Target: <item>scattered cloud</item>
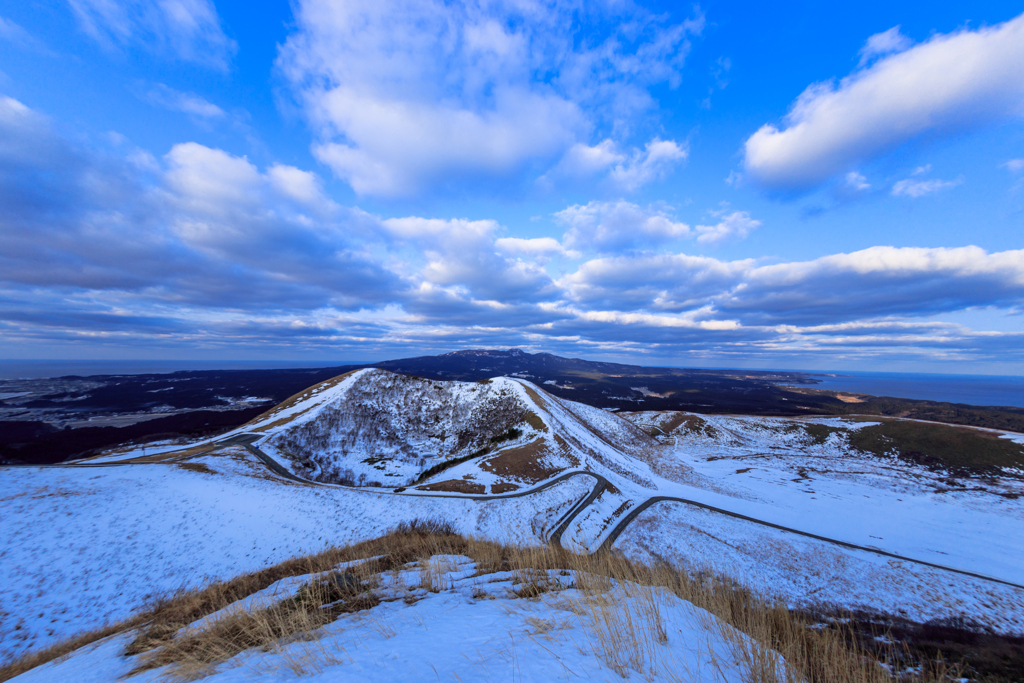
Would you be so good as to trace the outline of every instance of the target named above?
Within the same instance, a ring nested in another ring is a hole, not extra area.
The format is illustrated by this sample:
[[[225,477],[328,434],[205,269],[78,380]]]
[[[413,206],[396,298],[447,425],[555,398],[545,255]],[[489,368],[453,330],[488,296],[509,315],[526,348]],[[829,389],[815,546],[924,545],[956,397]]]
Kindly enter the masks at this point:
[[[562,176],[573,178],[587,178],[606,171],[614,165],[619,164],[626,161],[627,157],[619,151],[616,143],[610,139],[606,139],[591,147],[582,143],[575,143],[566,153],[555,168],[547,175]]]
[[[728,81],[726,75],[731,68],[731,60],[724,56],[719,58],[711,65],[711,73],[714,84],[708,88],[708,96],[700,102],[703,109],[710,109],[712,105],[711,97],[716,90],[724,90],[728,85]]]
[[[222,31],[219,15],[211,0],[67,0],[82,30],[106,48],[142,47],[166,54],[181,60],[207,64],[225,70],[238,45]]]
[[[1017,173],[1024,170],[1024,159],[1012,159],[1001,165],[1006,168],[1013,173]]]
[[[696,225],[697,242],[704,244],[712,244],[734,239],[741,240],[748,236],[750,232],[762,225],[762,222],[751,218],[747,211],[734,211],[729,213],[719,212],[714,213],[721,218],[715,225]]]
[[[850,321],[887,315],[916,315],[964,309],[973,306],[996,305],[1020,301],[1024,293],[1024,250],[989,253],[976,246],[955,248],[913,248],[873,247],[852,253],[831,255],[809,261],[760,266],[751,270],[746,279],[746,286],[720,302],[724,311],[746,311],[754,318],[821,324],[827,321]]]
[[[814,83],[799,96],[785,118],[783,128],[768,123],[747,139],[744,152],[745,174],[769,190],[790,192],[806,191],[859,163],[887,154],[904,143],[924,135],[961,134],[989,124],[1019,118],[1024,110],[1024,14],[999,25],[932,36],[928,41],[883,57],[837,82]],[[871,53],[904,46],[895,33],[868,48]]]
[[[519,345],[553,351],[614,350],[629,354],[706,354],[727,363],[730,358],[779,359],[787,348],[805,358],[848,353],[860,358],[931,352],[968,359],[1024,360],[1024,335],[1016,332],[979,332],[933,319],[935,315],[973,309],[1019,311],[1024,304],[1024,250],[991,253],[979,248],[901,248],[881,246],[802,261],[771,263],[753,259],[728,260],[664,250],[682,239],[737,237],[758,223],[745,212],[718,208],[716,225],[691,228],[674,217],[671,207],[616,201],[573,205],[556,214],[565,236],[517,236],[495,220],[410,216],[386,218],[336,204],[324,193],[321,179],[311,171],[280,164],[261,167],[246,158],[194,142],[175,145],[164,156],[141,158],[125,139],[115,147],[86,145],[63,138],[45,117],[11,98],[0,98],[0,327],[5,343],[33,349],[71,344],[159,349],[266,350],[318,353],[339,349],[380,358],[445,347]]]
[[[913,43],[908,37],[900,33],[900,26],[898,25],[883,32],[870,36],[860,51],[860,60],[858,66],[862,67],[876,57],[904,51],[910,48]]]
[[[761,265],[754,260],[726,261],[682,254],[644,255],[594,259],[583,264],[562,282],[574,300],[621,310],[654,310],[678,312],[701,309],[717,311],[721,319],[738,319],[744,326],[776,324],[815,325],[862,321],[885,316],[934,314],[978,306],[1015,305],[1024,299],[1024,250],[989,253],[976,246],[957,248],[911,248],[875,247],[851,253],[831,255],[808,261]]]
[[[0,39],[11,43],[22,48],[49,55],[53,55],[52,51],[40,40],[31,34],[21,26],[15,22],[0,15]]]
[[[891,192],[892,196],[901,196],[917,198],[953,188],[963,183],[963,179],[961,178],[949,181],[945,181],[937,179],[923,180],[915,180],[907,178],[899,181],[894,184]]]
[[[573,145],[553,168],[538,179],[541,185],[551,185],[561,179],[572,180],[591,179],[601,174],[615,188],[628,192],[632,192],[651,182],[665,177],[674,167],[688,158],[688,149],[675,141],[655,138],[648,142],[643,150],[635,148],[628,153],[621,151],[613,140],[607,138],[593,147],[580,143]]]
[[[158,83],[145,92],[145,99],[155,105],[169,110],[181,112],[200,120],[220,119],[226,116],[225,111],[218,106],[193,93],[189,93],[178,91],[162,83]]]
[[[508,237],[495,240],[495,246],[498,251],[510,254],[527,256],[538,260],[549,258],[553,256],[566,256],[570,258],[580,258],[581,254],[572,250],[568,250],[557,240],[551,237],[533,238],[521,238]]]
[[[852,189],[860,192],[868,190],[871,186],[867,181],[865,176],[855,171],[851,171],[846,176],[846,185]]]
[[[585,205],[573,205],[555,214],[555,218],[567,228],[563,238],[564,244],[575,249],[601,252],[648,246],[682,239],[691,235],[690,225],[674,220],[667,206],[652,205],[645,208],[623,200],[615,202],[593,201]]]
[[[718,58],[712,67],[711,71],[717,87],[720,89],[724,89],[728,85],[728,81],[725,76],[731,68],[731,60],[728,58],[723,56]]]
[[[495,240],[502,227],[494,220],[432,219],[412,216],[386,219],[380,223],[387,234],[411,248],[412,253],[405,262],[404,270],[413,271],[407,276],[415,290],[434,298],[443,291],[453,303],[468,300],[512,302],[535,301],[546,298],[552,280],[533,258],[528,261],[504,256],[500,251],[509,252],[509,247],[542,246],[504,243],[504,249],[496,247]]]
[[[573,4],[395,2],[303,0],[295,4],[296,29],[282,47],[277,65],[293,89],[318,138],[313,153],[361,195],[406,196],[450,182],[501,178],[552,166],[561,159],[566,172],[589,173],[611,168],[618,183],[635,187],[663,173],[685,153],[675,142],[654,140],[637,156],[617,151],[626,139],[589,144],[590,133],[597,128],[621,129],[656,108],[647,88],[658,83],[678,84],[691,37],[703,29],[703,15],[675,25],[636,6],[604,5],[582,12]]]
[[[834,189],[834,195],[841,201],[850,201],[862,197],[871,191],[872,187],[865,176],[857,171],[850,171],[845,176],[842,182],[837,185]]]
[[[555,214],[556,220],[567,228],[563,236],[563,244],[582,251],[605,253],[664,245],[684,239],[695,238],[699,244],[712,244],[733,239],[742,239],[762,224],[759,220],[752,219],[747,211],[729,211],[727,205],[708,213],[719,221],[713,225],[698,225],[695,229],[673,217],[671,207],[664,204],[656,204],[644,207],[622,200],[614,202],[593,201],[585,205],[573,205]]]
[[[628,162],[618,164],[610,171],[610,179],[616,184],[626,191],[632,191],[656,179],[664,177],[674,165],[683,161],[687,158],[688,152],[686,148],[671,140],[661,140],[656,138],[647,144],[643,152],[636,150]]]

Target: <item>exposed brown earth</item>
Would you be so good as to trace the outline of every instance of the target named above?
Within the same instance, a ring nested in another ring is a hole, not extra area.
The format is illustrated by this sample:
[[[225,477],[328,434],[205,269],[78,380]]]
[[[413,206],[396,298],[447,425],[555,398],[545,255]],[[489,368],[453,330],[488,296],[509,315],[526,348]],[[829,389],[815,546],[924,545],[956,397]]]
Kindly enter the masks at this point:
[[[538,439],[524,446],[503,451],[498,455],[482,462],[480,468],[503,478],[511,478],[528,483],[535,483],[549,478],[559,473],[562,469],[549,467],[542,463],[542,459],[548,454],[548,450],[543,440]]]
[[[415,490],[439,492],[446,492],[470,494],[486,494],[486,487],[478,483],[460,479],[452,479],[434,483],[418,486]]]
[[[190,463],[181,463],[177,466],[183,469],[195,472],[207,474],[218,474],[217,472],[206,465],[202,463]]]

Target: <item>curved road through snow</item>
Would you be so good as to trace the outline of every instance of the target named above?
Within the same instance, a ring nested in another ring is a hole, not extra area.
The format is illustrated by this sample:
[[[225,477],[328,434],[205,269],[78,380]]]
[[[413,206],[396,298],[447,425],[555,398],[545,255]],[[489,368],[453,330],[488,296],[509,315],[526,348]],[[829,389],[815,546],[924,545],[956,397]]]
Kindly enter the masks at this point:
[[[877,549],[819,535],[755,518],[692,500],[673,496],[653,496],[631,510],[618,521],[595,552],[609,552],[619,536],[638,515],[654,505],[663,502],[678,502],[763,526],[817,540],[848,549],[856,550],[955,573],[1024,590],[1023,585],[961,569],[916,559]],[[561,548],[561,538],[573,520],[610,486],[610,482],[601,475],[588,471],[579,470],[563,473],[533,488],[504,494],[474,495],[419,493],[408,494],[391,491],[374,491],[390,495],[406,495],[435,498],[455,498],[487,501],[521,497],[538,493],[574,476],[589,476],[597,481],[590,494],[575,505],[560,519],[549,538],[550,543]],[[367,489],[318,482],[298,477],[253,444],[264,436],[263,434],[242,433],[210,444],[209,449],[186,456],[180,460],[193,459],[227,446],[242,446],[274,473],[285,479],[308,485],[340,488],[365,491]],[[82,463],[49,465],[41,467],[103,467],[130,464],[161,464],[175,461],[141,461],[134,459],[126,461],[101,463]],[[40,465],[13,465],[13,467],[40,467]]]

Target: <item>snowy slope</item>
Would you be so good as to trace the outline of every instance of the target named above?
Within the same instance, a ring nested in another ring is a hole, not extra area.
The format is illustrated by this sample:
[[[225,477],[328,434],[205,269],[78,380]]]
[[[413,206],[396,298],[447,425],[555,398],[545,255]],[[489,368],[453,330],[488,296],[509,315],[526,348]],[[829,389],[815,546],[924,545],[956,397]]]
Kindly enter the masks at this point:
[[[1024,484],[1016,478],[988,477],[962,489],[950,489],[945,473],[852,450],[837,434],[817,443],[791,419],[730,416],[701,416],[700,424],[675,428],[663,441],[657,469],[665,478],[660,487],[666,494],[679,496],[803,531],[1024,584]],[[867,425],[834,418],[810,422],[854,429]]]
[[[664,501],[641,513],[617,541],[615,546],[630,557],[646,563],[652,560],[667,561],[692,571],[709,570],[734,579],[764,595],[776,596],[792,606],[807,607],[837,605],[845,609],[888,613],[923,623],[963,615],[998,632],[1024,633],[1024,590],[907,562],[837,546],[678,503]]]
[[[476,564],[464,556],[434,556],[429,562],[437,568],[442,589],[434,593],[421,587],[422,569],[416,565],[382,577],[381,586],[373,591],[384,601],[370,609],[342,616],[306,639],[294,639],[268,651],[249,650],[216,667],[202,679],[214,683],[233,683],[253,680],[292,681],[300,673],[311,681],[380,681],[495,680],[546,682],[559,679],[620,680],[637,674],[645,681],[679,681],[737,683],[748,680],[736,657],[733,643],[746,638],[709,613],[657,588],[658,615],[649,614],[643,588],[635,585],[611,586],[606,598],[622,616],[620,642],[608,643],[607,623],[588,618],[587,598],[576,586],[576,572],[552,572],[545,580],[551,590],[533,599],[518,598],[511,571],[476,575]],[[122,657],[128,637],[119,635],[80,650],[68,657],[37,668],[18,678],[19,683],[39,683],[56,680],[77,683],[118,680],[140,663],[141,657]],[[142,683],[167,679],[170,672],[163,667],[134,675],[130,680]],[[273,598],[284,600],[312,576],[292,578]]]
[[[0,658],[43,646],[63,636],[132,614],[153,596],[248,571],[337,544],[371,538],[402,521],[428,517],[451,521],[464,533],[516,543],[544,543],[564,520],[563,546],[594,552],[615,532],[623,531],[613,547],[639,558],[664,558],[692,567],[713,567],[798,606],[821,602],[891,611],[922,619],[967,615],[1003,631],[1024,631],[1024,591],[804,537],[678,503],[657,503],[621,530],[623,521],[653,496],[678,497],[810,533],[1024,585],[1024,495],[1020,480],[992,477],[982,486],[950,491],[940,473],[855,452],[837,438],[814,439],[793,420],[642,412],[623,418],[551,396],[523,379],[496,378],[489,383],[444,383],[400,377],[380,370],[361,370],[318,384],[230,434],[189,445],[150,447],[144,459],[164,462],[116,466],[115,460],[138,462],[139,448],[92,460],[112,465],[87,469],[29,468],[0,471]],[[331,480],[348,468],[357,484],[381,480],[388,488],[292,482],[276,476],[242,447],[218,443],[242,436],[296,474]],[[401,487],[438,462],[452,465],[415,485]],[[854,429],[858,424],[834,419],[805,421]],[[596,487],[592,502],[577,506]]]
[[[633,486],[655,488],[647,465],[634,456],[658,444],[641,429],[605,411],[555,398],[523,379],[495,378],[486,382],[442,382],[404,376],[377,369],[359,370],[298,395],[293,402],[232,433],[258,433],[264,436],[254,444],[301,477],[322,482],[364,486],[408,487],[430,468],[468,459],[472,462],[444,469],[417,489],[482,494],[509,491],[532,485],[571,470],[592,471]]]
[[[190,470],[174,464],[81,469],[25,468],[0,470],[0,643],[0,660],[127,616],[155,597],[278,563],[286,559],[316,552],[328,545],[342,545],[379,536],[396,524],[420,518],[449,520],[463,533],[509,542],[542,544],[555,521],[590,490],[589,477],[577,477],[530,496],[502,500],[480,501],[388,495],[373,491],[299,485],[270,476],[241,449],[227,449],[219,455],[190,461]]]
[[[500,379],[488,383],[438,382],[372,369],[360,371],[338,386],[337,394],[316,408],[294,418],[286,425],[276,430],[266,443],[281,452],[290,455],[297,473],[320,481],[362,483],[368,479],[380,481],[394,477],[393,485],[408,485],[426,469],[442,461],[467,455],[486,447],[513,428],[530,429],[525,420],[529,408],[520,398],[512,381]]]
[[[852,449],[839,433],[815,440],[800,425],[811,423],[852,430],[871,424],[837,419],[796,420],[738,416],[697,416],[675,413],[635,413],[629,419],[659,435],[662,445],[653,462],[662,495],[675,496],[798,530],[1024,585],[1024,486],[1018,478],[988,476],[951,489],[948,474],[893,459],[881,458]],[[692,568],[711,568],[794,605],[837,604],[846,608],[884,611],[923,621],[966,615],[999,631],[1024,633],[1024,589],[842,547],[680,503],[663,502],[643,511],[616,541],[616,547],[636,559],[664,559]]]

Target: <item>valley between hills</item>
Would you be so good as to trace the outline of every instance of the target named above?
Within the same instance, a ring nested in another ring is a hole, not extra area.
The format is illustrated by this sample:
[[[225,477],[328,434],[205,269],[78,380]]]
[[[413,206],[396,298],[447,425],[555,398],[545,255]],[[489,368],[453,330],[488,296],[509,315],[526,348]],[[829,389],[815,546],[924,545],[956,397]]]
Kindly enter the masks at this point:
[[[764,614],[778,609],[813,633],[833,631],[868,642],[852,660],[873,662],[859,680],[930,680],[923,653],[943,633],[949,664],[982,680],[1013,680],[1024,622],[1024,436],[1012,431],[930,423],[892,416],[703,414],[680,410],[609,410],[564,398],[519,375],[464,381],[433,379],[361,367],[318,382],[224,434],[183,442],[173,439],[130,445],[56,465],[27,465],[0,470],[0,636],[0,656],[14,662],[18,681],[192,678],[289,680],[298,674],[325,680],[566,680],[814,680],[812,656],[707,595],[751,596]],[[306,625],[203,658],[184,647],[245,618],[307,603],[313,586],[327,592],[302,612]],[[137,643],[167,607],[243,576],[263,577],[249,590],[191,613],[144,648]],[[103,625],[109,629],[34,667],[16,661]],[[654,567],[675,577],[674,593],[636,567]],[[416,545],[418,555],[382,548],[383,539]],[[897,633],[910,645],[881,652]],[[628,638],[610,624],[631,624]]]

